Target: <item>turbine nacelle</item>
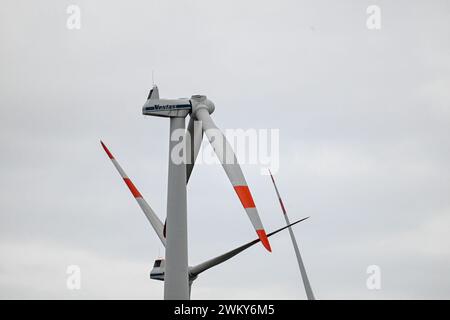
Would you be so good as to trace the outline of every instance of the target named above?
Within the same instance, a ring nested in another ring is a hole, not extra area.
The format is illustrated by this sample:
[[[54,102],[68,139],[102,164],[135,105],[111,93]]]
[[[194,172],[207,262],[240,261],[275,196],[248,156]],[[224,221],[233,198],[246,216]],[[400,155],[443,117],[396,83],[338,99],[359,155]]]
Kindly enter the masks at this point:
[[[189,99],[148,99],[144,105],[142,109],[143,114],[148,116],[169,117],[180,117],[184,118],[191,112],[192,108],[191,103]]]
[[[193,117],[199,109],[206,109],[210,114],[214,112],[215,107],[213,102],[207,99],[206,95],[193,95],[190,100],[186,98],[174,99],[160,99],[158,87],[155,85],[150,91],[147,100],[142,109],[143,115],[163,117],[185,117],[191,112]]]

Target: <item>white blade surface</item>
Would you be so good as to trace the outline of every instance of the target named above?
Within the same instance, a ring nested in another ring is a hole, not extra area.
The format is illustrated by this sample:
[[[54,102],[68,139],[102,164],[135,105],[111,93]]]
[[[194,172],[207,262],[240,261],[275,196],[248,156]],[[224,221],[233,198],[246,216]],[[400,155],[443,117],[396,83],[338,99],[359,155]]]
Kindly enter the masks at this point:
[[[262,243],[267,250],[271,252],[271,247],[257,210],[250,191],[242,171],[233,150],[223,134],[214,123],[209,114],[208,110],[202,108],[197,110],[195,115],[202,123],[203,129],[226,173],[245,210]]]

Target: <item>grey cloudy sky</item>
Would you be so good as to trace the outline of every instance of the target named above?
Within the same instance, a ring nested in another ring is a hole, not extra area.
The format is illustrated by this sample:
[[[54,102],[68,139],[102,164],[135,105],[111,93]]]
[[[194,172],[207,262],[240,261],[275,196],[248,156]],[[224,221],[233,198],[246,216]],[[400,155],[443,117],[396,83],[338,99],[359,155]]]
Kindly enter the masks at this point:
[[[201,92],[215,102],[214,120],[222,128],[280,129],[280,168],[276,178],[291,218],[312,217],[295,229],[316,296],[323,299],[450,298],[450,235],[450,3],[446,1],[316,1],[33,1],[1,0],[0,23],[0,298],[113,298],[162,299],[164,284],[148,279],[153,260],[163,251],[155,234],[100,147],[99,140],[103,138],[159,216],[164,219],[167,183],[168,119],[146,118],[140,112],[150,87],[153,68],[162,97],[184,97]],[[230,261],[201,275],[194,285],[192,299],[228,298],[305,299],[288,233],[271,238],[273,253],[268,255],[259,245]],[[204,165],[195,168],[188,189],[189,239],[190,261],[193,265],[254,238],[254,233],[221,167]],[[271,182],[254,164],[242,166],[267,230],[272,230],[284,224]],[[73,264],[81,266],[82,290],[70,291],[66,288],[66,266]],[[366,267],[378,264],[382,277],[382,290],[366,289]],[[81,30],[66,29],[66,8],[73,3],[81,8]],[[373,4],[381,6],[382,30],[368,30],[366,8]]]

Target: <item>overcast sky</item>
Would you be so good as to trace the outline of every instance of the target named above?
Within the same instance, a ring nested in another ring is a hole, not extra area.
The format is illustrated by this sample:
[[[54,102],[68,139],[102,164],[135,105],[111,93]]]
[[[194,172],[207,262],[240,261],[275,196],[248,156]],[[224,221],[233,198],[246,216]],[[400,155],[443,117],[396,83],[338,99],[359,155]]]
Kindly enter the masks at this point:
[[[0,298],[117,298],[162,299],[163,283],[148,279],[155,257],[165,254],[159,240],[101,148],[98,140],[103,139],[161,219],[165,218],[169,120],[142,116],[141,109],[152,83],[152,69],[162,97],[188,97],[194,94],[206,94],[217,106],[212,118],[223,129],[280,129],[280,168],[275,178],[291,218],[312,217],[294,228],[315,295],[320,299],[450,298],[450,139],[450,4],[448,0],[420,1],[312,1],[33,1],[1,0],[0,19]],[[273,253],[269,254],[259,244],[236,258],[201,275],[192,288],[192,299],[304,299],[305,295],[289,236],[286,232],[271,238]],[[255,238],[255,234],[220,165],[202,165],[195,168],[188,187],[189,261],[194,265]],[[259,165],[242,165],[267,231],[285,225],[269,177],[260,174]],[[81,267],[81,290],[66,289],[66,266],[74,264]],[[374,4],[381,8],[381,30],[368,30],[366,7]],[[81,30],[68,30],[66,8],[75,3],[81,10]],[[368,290],[366,268],[376,264],[381,270],[381,290]]]

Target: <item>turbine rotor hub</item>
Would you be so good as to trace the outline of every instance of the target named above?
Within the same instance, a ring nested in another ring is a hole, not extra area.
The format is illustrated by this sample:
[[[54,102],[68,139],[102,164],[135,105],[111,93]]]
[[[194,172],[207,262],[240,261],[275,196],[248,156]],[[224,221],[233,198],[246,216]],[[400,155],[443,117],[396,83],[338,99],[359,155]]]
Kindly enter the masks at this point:
[[[190,100],[192,105],[192,116],[196,117],[195,116],[196,112],[201,109],[206,109],[210,115],[213,113],[215,109],[215,104],[204,95],[193,95]]]

